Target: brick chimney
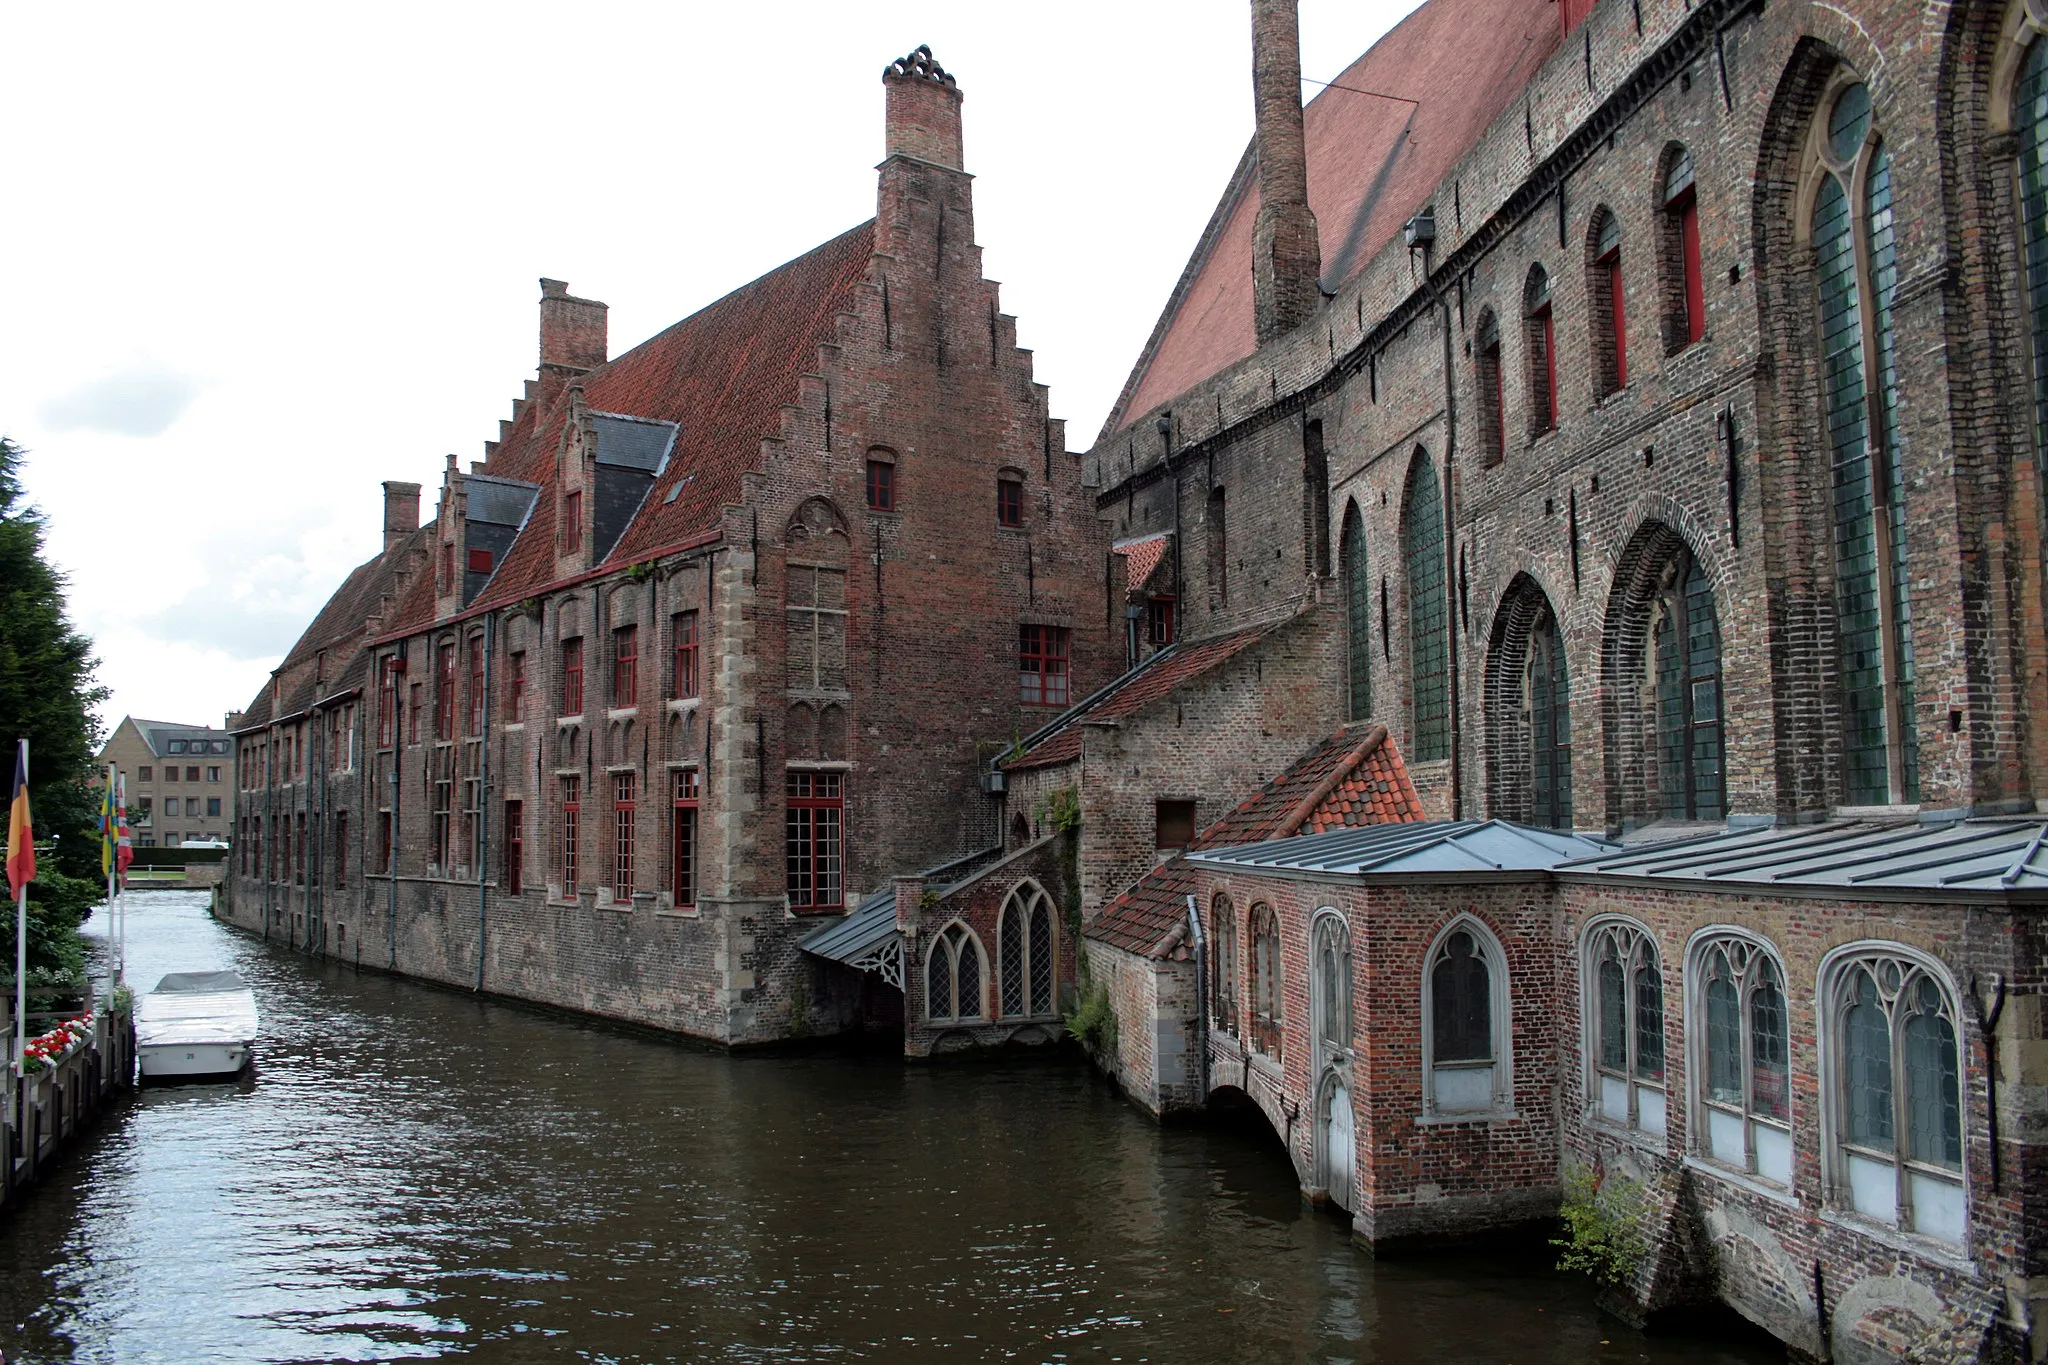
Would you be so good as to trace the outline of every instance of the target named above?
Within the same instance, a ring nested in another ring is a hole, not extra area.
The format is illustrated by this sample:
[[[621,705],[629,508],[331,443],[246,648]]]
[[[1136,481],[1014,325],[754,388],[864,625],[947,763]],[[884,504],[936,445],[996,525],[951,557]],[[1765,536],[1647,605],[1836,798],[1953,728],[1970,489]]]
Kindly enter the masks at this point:
[[[382,485],[384,496],[384,548],[387,553],[419,527],[421,485],[417,483],[393,481],[385,481]]]
[[[886,90],[886,157],[905,156],[955,170],[964,170],[960,105],[963,97],[954,78],[937,64],[929,47],[921,45],[909,55],[890,64],[883,73]]]
[[[575,375],[596,368],[608,361],[607,304],[569,296],[566,282],[543,278],[540,311],[540,365],[543,372],[553,370]]]
[[[1262,344],[1307,322],[1322,304],[1320,245],[1317,224],[1308,204],[1303,114],[1300,98],[1300,59],[1296,0],[1251,0],[1254,63],[1253,69],[1260,204],[1254,227],[1253,264],[1257,339]]]

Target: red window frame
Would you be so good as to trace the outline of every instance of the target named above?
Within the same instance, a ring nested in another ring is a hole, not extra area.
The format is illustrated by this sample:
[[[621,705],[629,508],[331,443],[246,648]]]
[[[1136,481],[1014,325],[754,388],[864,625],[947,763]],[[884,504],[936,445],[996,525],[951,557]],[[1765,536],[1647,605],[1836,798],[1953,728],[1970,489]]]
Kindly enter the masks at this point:
[[[632,772],[613,773],[614,863],[612,884],[614,901],[629,901],[634,886],[636,845],[635,826],[637,811],[637,774]]]
[[[894,510],[893,462],[871,458],[866,463],[866,504],[871,511],[890,512]]]
[[[786,889],[791,909],[801,913],[843,909],[844,782],[842,773],[798,769],[789,771],[786,780]]]
[[[672,625],[673,652],[672,681],[673,697],[680,699],[698,696],[700,687],[700,646],[697,610],[691,609],[675,614]]]
[[[565,899],[573,898],[576,894],[579,869],[578,846],[580,831],[580,777],[562,777],[562,840],[560,870],[562,874],[562,894]]]
[[[396,667],[397,655],[386,655],[380,660],[379,669],[378,703],[379,707],[378,744],[379,748],[390,748],[394,744],[398,727],[397,672]]]
[[[467,551],[466,558],[467,572],[489,574],[493,570],[495,559],[492,551],[488,549],[472,548]]]
[[[1028,624],[1020,626],[1019,640],[1020,700],[1025,705],[1066,706],[1069,695],[1069,633],[1066,627]]]
[[[583,677],[583,642],[580,638],[563,641],[563,715],[578,715],[582,713],[584,702]]]
[[[505,804],[502,885],[506,895],[521,895],[523,888],[523,800],[507,800]]]
[[[1149,645],[1164,646],[1173,644],[1175,623],[1175,599],[1170,596],[1155,596],[1148,599],[1147,608],[1147,637]]]
[[[613,631],[614,651],[612,684],[613,706],[620,708],[634,707],[637,703],[637,625],[627,625]]]
[[[456,668],[454,643],[450,642],[438,646],[436,657],[436,684],[434,702],[434,732],[437,739],[443,741],[453,740],[454,735],[456,704]]]
[[[421,725],[424,707],[423,696],[423,683],[414,682],[409,685],[409,695],[408,742],[417,745],[421,740]]]
[[[565,553],[576,553],[582,549],[582,492],[571,491],[564,494],[562,505],[563,515],[562,548]]]
[[[473,737],[482,735],[484,726],[486,703],[485,662],[484,643],[482,635],[471,635],[468,640],[469,694],[468,703],[468,734]]]
[[[1004,477],[997,479],[997,520],[1000,527],[1017,528],[1023,526],[1023,486],[1021,481],[1015,478]]]
[[[508,683],[506,695],[506,718],[509,724],[522,722],[526,687],[526,653],[522,650],[511,652],[508,656]]]
[[[1687,345],[1703,339],[1705,319],[1700,235],[1696,189],[1689,186],[1672,199],[1667,208],[1677,218]]]
[[[672,802],[671,847],[671,883],[673,904],[678,908],[695,906],[697,894],[697,833],[701,791],[699,774],[694,768],[675,771]]]

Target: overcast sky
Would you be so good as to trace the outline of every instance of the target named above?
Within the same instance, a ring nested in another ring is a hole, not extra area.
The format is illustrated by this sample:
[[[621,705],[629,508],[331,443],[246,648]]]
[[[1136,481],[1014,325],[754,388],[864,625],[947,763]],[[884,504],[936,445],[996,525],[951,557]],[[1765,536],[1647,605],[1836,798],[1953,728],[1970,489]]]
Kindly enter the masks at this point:
[[[109,725],[125,714],[213,725],[248,701],[343,574],[380,548],[380,480],[439,485],[446,454],[476,460],[536,363],[538,276],[609,303],[613,354],[872,214],[886,63],[924,42],[961,83],[980,244],[1075,449],[1090,444],[1250,135],[1248,8],[1243,0],[718,4],[10,5],[0,21],[0,74],[8,92],[0,297],[0,430],[28,446],[27,488],[49,518],[51,552],[70,576],[73,619],[97,641]],[[1305,77],[1332,79],[1415,0],[1301,0]]]

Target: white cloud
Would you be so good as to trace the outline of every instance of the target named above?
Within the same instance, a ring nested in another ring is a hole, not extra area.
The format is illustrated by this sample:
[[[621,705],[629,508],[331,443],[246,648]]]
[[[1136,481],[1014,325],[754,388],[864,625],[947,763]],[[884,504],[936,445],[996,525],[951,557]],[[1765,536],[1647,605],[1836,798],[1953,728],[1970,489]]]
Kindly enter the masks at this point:
[[[52,397],[40,406],[42,425],[53,432],[89,431],[141,438],[159,436],[182,416],[203,387],[191,376],[164,366],[143,362],[86,382]]]

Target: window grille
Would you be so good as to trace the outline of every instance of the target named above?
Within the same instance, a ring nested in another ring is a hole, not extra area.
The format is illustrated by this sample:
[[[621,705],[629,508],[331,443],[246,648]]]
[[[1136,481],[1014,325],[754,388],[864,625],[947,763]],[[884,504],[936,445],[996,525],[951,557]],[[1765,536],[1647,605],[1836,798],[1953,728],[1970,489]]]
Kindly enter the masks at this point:
[[[1408,581],[1414,755],[1418,761],[1440,760],[1449,757],[1448,706],[1448,616],[1441,495],[1432,461],[1418,450],[1409,476],[1402,530],[1404,557]]]
[[[786,779],[786,891],[793,910],[835,910],[842,907],[841,847],[844,807],[843,780],[841,773],[791,769]]]
[[[866,463],[866,502],[870,510],[881,512],[894,511],[894,465],[888,461],[871,458]]]
[[[614,652],[613,656],[612,705],[618,708],[634,707],[637,703],[637,667],[638,649],[637,626],[629,625],[617,629],[613,632]]]
[[[1789,1015],[1782,971],[1775,959],[1758,942],[1739,934],[1717,934],[1693,945],[1694,1032],[1701,1057],[1694,1101],[1698,1115],[1691,1134],[1695,1150],[1716,1162],[1786,1187],[1792,1180],[1792,1143],[1790,1130]]]
[[[672,803],[672,895],[674,905],[679,908],[695,905],[697,898],[697,825],[700,800],[699,774],[694,768],[675,772]]]
[[[955,1022],[977,1020],[984,1017],[981,950],[978,939],[962,925],[955,921],[934,939],[927,966],[926,1015],[933,1022]]]
[[[1227,896],[1218,894],[1212,902],[1210,927],[1212,938],[1210,973],[1211,977],[1212,1023],[1234,1037],[1240,1030],[1237,984],[1239,967],[1238,948],[1238,926],[1233,904]]]
[[[788,568],[785,598],[788,688],[803,691],[844,691],[847,686],[846,663],[846,576],[845,571],[792,563]]]
[[[1285,1022],[1284,997],[1277,921],[1270,906],[1258,903],[1250,912],[1251,964],[1252,1043],[1257,1050],[1277,1061],[1281,1058]]]
[[[1718,625],[1712,590],[1703,572],[1689,554],[1681,554],[1667,570],[1651,610],[1650,644],[1655,695],[1655,718],[1659,814],[1666,819],[1715,821],[1725,817],[1724,758]]]
[[[1593,1104],[1597,1114],[1606,1120],[1659,1135],[1667,1131],[1663,988],[1658,948],[1647,932],[1629,922],[1611,921],[1596,927],[1586,939],[1594,1006],[1590,1013],[1595,1025]]]
[[[998,932],[999,1013],[1005,1017],[1042,1017],[1053,1013],[1056,951],[1050,897],[1035,884],[1025,883],[1012,890],[1002,908]]]
[[[1543,828],[1568,829],[1572,828],[1572,747],[1569,682],[1565,654],[1554,614],[1547,608],[1529,638],[1526,688],[1530,717],[1532,823]]]
[[[1065,706],[1069,697],[1069,632],[1066,627],[1027,624],[1019,627],[1020,699],[1026,705]]]
[[[1346,628],[1346,658],[1348,719],[1366,720],[1371,716],[1370,661],[1371,646],[1369,612],[1371,589],[1362,516],[1354,501],[1348,505],[1341,531],[1340,554],[1343,579]]]
[[[580,826],[580,778],[566,777],[561,779],[562,796],[560,866],[563,898],[574,898],[578,886]]]
[[[1315,942],[1316,1022],[1318,1041],[1326,1061],[1336,1054],[1348,1054],[1352,1042],[1351,949],[1348,927],[1335,915],[1323,914],[1316,919]]]
[[[635,883],[635,824],[637,808],[636,773],[613,773],[614,847],[613,900],[622,902],[630,899]]]

